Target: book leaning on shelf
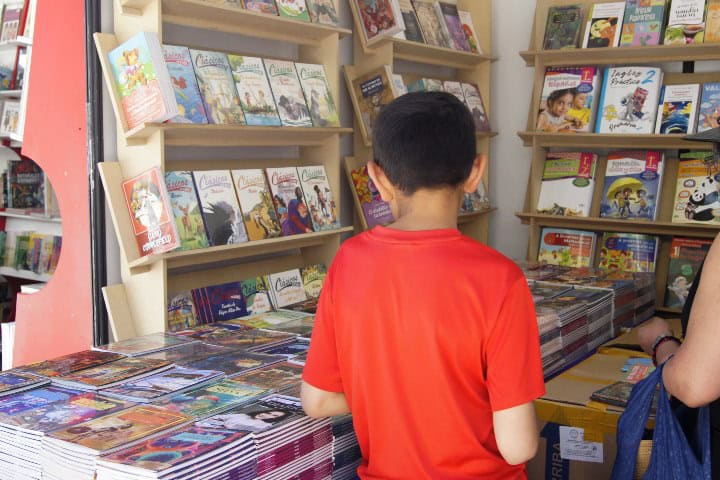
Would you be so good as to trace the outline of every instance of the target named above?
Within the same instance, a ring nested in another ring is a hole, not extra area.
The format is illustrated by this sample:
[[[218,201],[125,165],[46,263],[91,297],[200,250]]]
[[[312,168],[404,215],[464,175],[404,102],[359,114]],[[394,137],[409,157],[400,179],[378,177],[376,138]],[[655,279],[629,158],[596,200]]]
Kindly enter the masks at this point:
[[[673,206],[672,223],[678,223],[720,224],[720,180],[720,172],[705,160],[707,156],[713,155],[709,152],[690,152],[682,155],[678,166],[677,179]]]
[[[678,44],[704,43],[705,17],[705,12],[706,0],[671,0],[668,12],[668,18],[665,30],[663,44],[667,45]]]
[[[663,75],[662,70],[656,67],[638,66],[607,67],[604,75],[600,104],[598,111],[595,132],[600,133],[653,134],[654,130]]]
[[[589,216],[594,188],[597,159],[597,154],[586,152],[548,152],[545,160],[537,208],[538,213],[567,216]]]
[[[394,36],[397,38],[403,39],[420,43],[425,43],[425,41],[418,20],[417,16],[410,0],[399,0],[399,6],[405,27],[404,31],[399,32]]]
[[[186,171],[173,171],[165,173],[165,182],[180,242],[179,250],[186,250],[209,247],[209,243],[201,213],[192,172]]]
[[[679,237],[673,237],[670,250],[670,259],[667,272],[665,296],[663,305],[668,308],[683,309],[690,290],[699,269],[712,243],[710,239]]]
[[[615,47],[619,45],[621,33],[621,28],[625,11],[625,2],[614,2],[610,3],[595,3],[589,13],[586,28],[583,48],[592,48]]]
[[[391,37],[404,30],[405,26],[403,20],[402,14],[397,0],[351,0],[357,10],[365,41],[367,45],[373,44],[384,38]]]
[[[594,256],[596,241],[596,237],[595,233],[588,231],[568,229],[561,229],[544,227],[541,232],[540,242],[537,261],[549,264],[577,268],[591,266]]]
[[[602,237],[600,245],[599,268],[603,270],[618,270],[626,272],[654,272],[656,264],[659,242],[659,238],[655,236],[631,233],[619,233],[605,232]]]
[[[574,5],[550,6],[548,9],[543,46],[543,50],[573,49],[578,47],[580,36],[582,30],[583,12],[583,7],[579,4]]]
[[[621,32],[620,47],[633,46],[643,46],[660,45],[662,37],[667,0],[627,0],[625,10],[623,23]]]
[[[399,96],[392,80],[392,70],[390,66],[385,65],[351,80],[350,95],[355,107],[356,114],[365,143],[370,145],[372,137],[372,130],[381,109]]]
[[[441,10],[439,2],[431,0],[412,0],[413,5],[425,40],[427,44],[439,47],[450,48],[454,47],[453,41],[449,36],[448,28]]]
[[[162,48],[164,57],[173,86],[178,106],[179,115],[169,120],[170,123],[187,123],[204,124],[208,123],[199,88],[192,63],[189,49],[183,46],[163,45]]]
[[[707,82],[703,84],[701,98],[698,110],[697,133],[701,133],[714,128],[720,127],[720,82]]]
[[[700,88],[700,84],[683,84],[681,85],[664,85],[662,89],[661,100],[658,110],[655,131],[656,134],[682,134],[695,133]]]
[[[600,209],[600,216],[610,218],[655,220],[657,215],[665,162],[661,151],[622,151],[608,153],[606,172]]]
[[[366,165],[351,171],[352,184],[353,192],[356,197],[368,228],[371,228],[377,225],[386,225],[393,222],[394,218],[389,204],[381,199],[379,191],[368,174]]]
[[[550,67],[546,69],[536,125],[536,131],[552,133],[575,133],[592,131],[597,109],[600,78],[600,72],[598,67]]]

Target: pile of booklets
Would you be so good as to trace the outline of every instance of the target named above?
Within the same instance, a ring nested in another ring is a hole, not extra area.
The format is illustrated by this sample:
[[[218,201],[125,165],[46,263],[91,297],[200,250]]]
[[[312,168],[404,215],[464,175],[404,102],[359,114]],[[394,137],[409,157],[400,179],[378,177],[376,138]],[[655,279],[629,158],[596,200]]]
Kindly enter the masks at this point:
[[[333,445],[333,467],[332,480],[343,480],[356,478],[357,469],[361,461],[361,454],[356,435],[353,428],[352,419],[351,415],[345,415],[334,417],[332,421]]]
[[[571,364],[582,358],[588,353],[587,346],[587,334],[588,330],[586,306],[583,302],[579,302],[571,295],[572,291],[536,305],[536,309],[546,314],[548,310],[553,311],[557,317],[556,325],[560,346],[560,351],[565,365]]]
[[[530,287],[536,307],[536,311],[541,347],[541,352],[544,375],[549,376],[560,369],[565,363],[562,353],[562,345],[560,337],[559,321],[559,317],[555,309],[538,307],[537,305],[554,298],[562,294],[571,290],[571,288],[563,285],[543,285],[539,283],[535,283]]]

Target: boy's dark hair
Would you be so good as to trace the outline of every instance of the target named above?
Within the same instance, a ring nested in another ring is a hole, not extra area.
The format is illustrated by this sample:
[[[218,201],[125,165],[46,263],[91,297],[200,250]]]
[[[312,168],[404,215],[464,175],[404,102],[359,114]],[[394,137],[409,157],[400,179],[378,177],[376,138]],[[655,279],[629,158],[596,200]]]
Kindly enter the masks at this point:
[[[386,106],[380,113],[373,128],[373,138],[374,160],[382,169],[392,184],[406,195],[410,195],[423,188],[457,187],[468,177],[477,154],[475,125],[472,115],[466,106],[452,94],[441,92],[413,92],[401,96]]]

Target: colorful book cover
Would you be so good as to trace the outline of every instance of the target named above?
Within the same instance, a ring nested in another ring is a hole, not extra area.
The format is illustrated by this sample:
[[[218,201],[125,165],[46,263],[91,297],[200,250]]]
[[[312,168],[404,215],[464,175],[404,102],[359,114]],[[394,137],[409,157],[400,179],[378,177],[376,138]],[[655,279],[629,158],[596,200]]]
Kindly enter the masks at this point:
[[[262,58],[234,55],[228,55],[228,59],[246,121],[248,125],[267,126],[277,126],[281,125],[280,119],[265,71]]]
[[[626,0],[626,4],[621,36],[620,43],[620,47],[631,46],[644,46],[659,45],[665,17],[665,11],[667,0]]]
[[[249,10],[271,15],[278,15],[278,10],[274,0],[242,0],[246,9]]]
[[[425,41],[414,9],[410,0],[399,0],[400,11],[405,25],[404,38],[408,40],[421,43],[425,43]]]
[[[168,330],[171,332],[193,327],[197,324],[196,312],[190,291],[185,291],[173,296],[168,303]]]
[[[370,177],[367,172],[367,166],[363,166],[351,171],[352,182],[352,186],[361,208],[368,227],[372,228],[377,225],[386,225],[393,222],[394,218],[389,204],[381,199],[379,191]]]
[[[29,212],[37,212],[44,213],[45,209],[45,175],[42,169],[32,160],[23,156],[20,160],[10,160],[7,162],[8,194],[8,200],[7,207],[12,208],[25,210]]]
[[[680,309],[684,307],[690,289],[695,280],[698,270],[702,264],[713,240],[696,238],[674,237],[671,244],[666,284],[666,289],[663,307]]]
[[[22,87],[13,86],[13,76],[18,55],[17,49],[12,49],[4,48],[0,53],[0,90],[11,90]]]
[[[8,137],[18,133],[18,129],[20,112],[20,102],[18,101],[5,100],[3,103],[2,114],[2,119],[0,122],[0,137]]]
[[[542,229],[538,257],[538,261],[553,265],[578,268],[591,266],[594,255],[596,239],[595,233],[588,231],[551,228],[546,227]]]
[[[605,232],[602,237],[600,248],[600,255],[599,268],[605,270],[621,270],[627,272],[654,272],[659,239],[655,236],[630,233],[615,233]]]
[[[265,312],[251,317],[238,320],[232,323],[238,322],[251,328],[272,330],[275,332],[296,333],[294,332],[289,332],[283,328],[277,328],[292,325],[297,326],[304,323],[307,324],[304,320],[312,316],[305,313],[284,309]],[[284,337],[279,338],[284,341],[289,338]],[[253,350],[265,350],[265,346],[263,348]]]
[[[125,358],[123,355],[114,353],[90,350],[85,350],[60,357],[31,364],[20,367],[19,370],[46,377],[54,377],[94,367]]]
[[[302,277],[298,268],[287,271],[269,275],[269,281],[274,305],[278,308],[282,308],[292,304],[302,302],[308,300],[303,284]]]
[[[80,391],[59,387],[49,386],[11,394],[3,397],[0,403],[0,414],[3,418],[10,417],[14,417],[21,413],[53,404],[62,404],[67,403],[69,399],[81,393]]]
[[[163,372],[135,380],[131,380],[124,384],[103,390],[103,394],[136,402],[145,403],[154,401],[171,394],[186,390],[224,376],[222,372],[214,370],[198,370],[181,367],[174,367]]]
[[[705,24],[704,20],[706,0],[671,0],[668,15],[667,25],[665,29],[664,40],[664,45],[677,44],[683,44],[704,43],[704,38]]]
[[[265,68],[281,121],[283,126],[300,127],[312,127],[312,120],[307,106],[299,79],[293,62],[289,61],[264,59]]]
[[[327,275],[327,269],[325,265],[321,264],[315,264],[299,268],[304,289],[308,298],[319,298],[321,290]]]
[[[709,82],[703,84],[702,93],[699,109],[697,132],[701,133],[711,129],[720,127],[720,82]]]
[[[28,54],[27,53],[27,47],[18,47],[17,52],[14,72],[13,73],[13,77],[11,85],[12,89],[22,90],[24,82],[25,75],[25,71],[27,67]]]
[[[662,70],[655,67],[637,66],[607,67],[603,82],[598,119],[596,123],[596,133],[653,134],[663,76]]]
[[[214,246],[243,243],[249,240],[242,219],[242,215],[237,198],[230,170],[212,170],[210,171],[197,171],[193,172],[202,214],[210,245]]]
[[[466,83],[461,83],[461,86],[465,102],[472,114],[477,131],[482,132],[491,132],[488,116],[479,89],[476,84]]]
[[[404,80],[401,74],[397,74],[393,73],[391,77],[394,87],[399,96],[408,93],[407,85],[404,82]]]
[[[425,91],[425,92],[440,91],[444,91],[443,87],[443,83],[441,80],[429,78],[423,78],[418,80],[407,85],[408,92]]]
[[[108,344],[95,347],[96,350],[105,351],[130,356],[137,356],[156,351],[174,348],[191,342],[190,340],[180,337],[161,332],[158,332],[142,336],[134,337],[124,340]]]
[[[458,10],[458,14],[460,19],[463,31],[467,39],[471,53],[482,54],[482,50],[480,46],[474,25],[472,19],[470,12],[461,10]]]
[[[50,382],[45,379],[41,379],[35,376],[13,371],[7,371],[0,373],[0,397],[3,397],[9,394],[15,393],[45,385]]]
[[[215,357],[187,364],[193,368],[216,368],[224,371],[229,375],[279,361],[277,357],[267,355],[250,357],[244,350],[253,351],[264,346],[285,343],[296,336],[284,332],[268,331],[256,329],[249,329],[241,324],[245,330],[239,330],[230,334],[207,339],[206,342],[235,349],[236,351],[231,354],[226,354],[219,358]],[[223,366],[213,367],[213,362],[220,362]],[[241,323],[246,319],[232,320],[233,323]],[[274,312],[268,312],[260,315],[270,315]]]
[[[661,102],[658,109],[655,131],[656,134],[686,134],[695,132],[695,123],[698,105],[700,88],[700,84],[683,84],[681,85],[665,85],[662,87]]]
[[[720,42],[720,0],[707,0],[704,39],[704,43],[716,43]]]
[[[283,237],[298,234],[309,233],[313,231],[311,218],[309,210],[305,202],[299,177],[295,167],[283,167],[281,168],[267,168],[266,172],[275,207],[279,220]]]
[[[246,299],[248,315],[254,315],[271,311],[273,307],[271,299],[271,295],[269,287],[267,283],[266,277],[258,276],[241,281],[243,291],[243,295]]]
[[[621,34],[621,28],[625,11],[625,2],[600,3],[594,4],[589,15],[586,26],[586,30],[583,48],[591,48],[618,47]]]
[[[339,127],[340,123],[338,113],[328,84],[327,79],[323,65],[317,64],[295,63],[296,69],[309,111],[312,122],[315,127]]]
[[[413,5],[425,40],[427,44],[447,48],[451,48],[452,40],[447,36],[444,18],[438,15],[440,9],[435,7],[439,2],[422,0],[412,0]]]
[[[600,209],[600,217],[627,219],[643,219],[656,220],[664,167],[663,153],[659,151],[621,151],[608,154],[607,164]]]
[[[205,341],[219,337],[237,333],[248,329],[247,327],[236,324],[237,320],[231,320],[224,323],[201,324],[201,325],[188,329],[175,332],[173,334]]]
[[[442,1],[438,3],[444,19],[444,20],[453,48],[457,50],[469,52],[471,51],[466,34],[463,30],[462,23],[459,16],[458,9],[456,4],[443,2]]]
[[[266,349],[260,350],[264,353],[275,355],[281,355],[289,359],[294,358],[307,352],[310,344],[309,339],[297,338],[289,343],[269,347]],[[264,368],[272,369],[272,366]],[[276,364],[280,366],[284,364]],[[294,366],[298,364],[290,364]],[[252,376],[252,373],[247,374]]]
[[[599,95],[600,73],[598,67],[547,67],[545,74],[536,127],[537,131],[552,133],[592,132],[594,124]]]
[[[108,58],[111,68],[116,90],[123,112],[127,128],[131,129],[146,122],[163,122],[180,114],[168,70],[163,58],[162,49],[157,35],[149,32],[140,32],[108,53]]]
[[[234,408],[220,415],[212,416],[196,424],[206,428],[224,428],[248,432],[258,433],[290,423],[306,417],[299,398],[275,394],[271,395],[251,404]]]
[[[398,96],[392,81],[392,71],[390,67],[386,65],[352,80],[352,98],[356,106],[355,110],[361,127],[363,136],[366,143],[370,144],[372,137],[372,130],[375,124],[377,117],[381,110]]]
[[[236,380],[265,389],[277,391],[293,384],[299,384],[302,379],[302,375],[303,367],[285,362],[281,362],[239,375]],[[308,349],[298,351],[299,354]],[[302,343],[307,346],[307,340]]]
[[[403,31],[403,25],[401,22],[401,14],[394,8],[392,0],[353,0],[357,9],[363,30],[364,37],[368,46],[385,37],[391,37],[399,32]]]
[[[198,200],[197,193],[191,171],[172,171],[165,174],[165,184],[176,225],[176,229],[180,238],[180,250],[188,250],[208,247],[209,243]]]
[[[578,216],[585,217],[589,216],[594,188],[597,160],[597,154],[586,152],[548,152],[544,165],[540,190],[537,206],[538,213],[566,216]]]
[[[0,44],[9,42],[17,39],[20,22],[23,12],[23,2],[18,3],[8,3],[4,5],[4,9],[2,11],[2,26],[0,36]]]
[[[165,361],[145,358],[135,358],[131,357],[118,360],[110,363],[57,377],[52,380],[55,382],[83,389],[93,389],[107,387],[133,378],[142,375],[146,375],[171,367],[170,363]]]
[[[224,53],[191,49],[190,52],[196,76],[203,101],[208,122],[212,124],[231,124],[242,125],[246,124],[240,101],[227,57]]]
[[[168,412],[176,412],[184,416],[188,415],[197,419],[208,417],[242,404],[246,403],[266,393],[267,390],[230,379],[226,379],[218,383],[174,396],[167,400],[157,403],[157,407]]]
[[[281,230],[265,175],[264,171],[260,169],[245,169],[241,170],[235,170],[231,172],[241,209],[243,213],[243,219],[249,240],[260,240],[280,236]]]
[[[189,49],[183,46],[162,45],[163,54],[173,86],[178,107],[179,115],[171,119],[169,123],[185,123],[204,124],[208,123],[195,74]]]
[[[341,227],[338,216],[339,214],[334,195],[330,187],[326,172],[324,166],[319,165],[317,166],[298,166],[297,170],[307,207],[308,207],[314,230],[319,231],[336,229]]]
[[[574,5],[552,6],[548,7],[548,13],[543,44],[543,50],[549,50],[568,49],[577,48],[579,43],[582,28],[583,14],[583,7],[579,4]]]
[[[286,17],[301,21],[310,22],[310,18],[305,0],[275,0],[281,17]]]
[[[222,284],[193,289],[192,292],[193,301],[201,324],[230,320],[248,315],[247,306],[241,282],[237,281]]]
[[[163,253],[173,250],[180,246],[180,242],[174,219],[171,212],[171,207],[160,167],[154,167],[136,176],[123,181],[122,187],[140,256]]]
[[[491,208],[490,207],[490,202],[484,182],[481,180],[478,185],[477,189],[475,191],[468,193],[464,193],[463,200],[460,209],[460,213],[466,213],[477,212]]]
[[[178,363],[188,361],[191,359],[198,359],[214,355],[217,355],[230,352],[227,348],[200,342],[194,342],[173,349],[156,352],[142,356],[145,358],[150,358],[163,360],[174,363]]]
[[[672,219],[672,223],[687,223],[720,224],[720,172],[700,158],[690,158],[679,161]],[[699,156],[706,152],[698,152]]]
[[[335,26],[339,26],[339,19],[336,7],[333,0],[306,0],[310,17],[312,22],[326,25]]]
[[[447,93],[449,93],[453,95],[465,105],[465,100],[463,90],[460,82],[454,81],[443,81],[443,90]]]

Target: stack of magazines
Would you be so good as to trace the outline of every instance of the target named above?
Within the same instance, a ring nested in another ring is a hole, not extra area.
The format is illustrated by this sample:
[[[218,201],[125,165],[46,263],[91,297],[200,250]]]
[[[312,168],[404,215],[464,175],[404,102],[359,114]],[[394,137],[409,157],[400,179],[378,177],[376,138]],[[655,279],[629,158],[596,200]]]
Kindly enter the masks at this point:
[[[361,461],[361,454],[356,435],[353,428],[352,419],[351,415],[341,415],[333,418],[332,422],[333,444],[333,465],[332,480],[349,480],[357,477],[357,468]]]
[[[158,332],[138,337],[135,337],[120,341],[96,347],[92,350],[111,352],[129,356],[147,355],[155,352],[164,351],[184,346],[198,342],[194,339]]]
[[[153,375],[172,368],[172,364],[166,361],[153,359],[131,357],[127,357],[98,366],[55,377],[52,379],[53,384],[90,391],[113,387],[129,381]]]
[[[263,367],[241,375],[234,378],[237,380],[247,384],[266,389],[275,393],[286,393],[295,389],[297,385],[301,383],[303,366],[287,362],[282,362]]]
[[[561,296],[539,303],[536,308],[542,311],[554,310],[557,315],[557,323],[560,333],[559,337],[563,356],[567,365],[571,364],[581,359],[588,353],[587,346],[587,340],[588,326],[587,321],[586,306],[584,302],[579,302],[574,298],[566,293]]]
[[[229,377],[231,377],[276,363],[282,362],[285,358],[281,356],[255,353],[244,350],[233,349],[226,353],[200,358],[191,358],[186,360],[180,359],[175,363],[190,368],[204,370],[218,370],[225,373]]]
[[[103,390],[103,394],[116,398],[139,403],[146,403],[165,400],[171,396],[183,393],[189,390],[201,388],[224,377],[224,372],[212,370],[197,370],[176,366],[156,374],[132,380],[120,385]]]
[[[578,300],[585,302],[587,310],[587,318],[588,328],[587,339],[588,351],[592,352],[604,343],[611,339],[611,331],[613,307],[613,298],[611,292],[605,290],[585,288],[576,288],[571,292]]]

